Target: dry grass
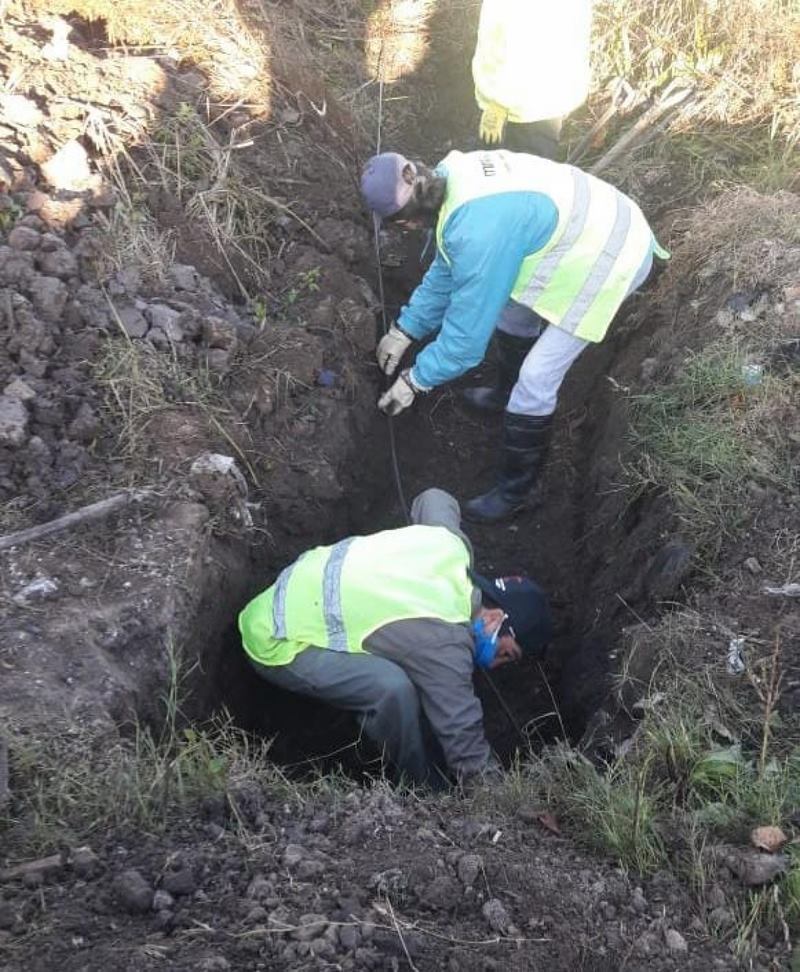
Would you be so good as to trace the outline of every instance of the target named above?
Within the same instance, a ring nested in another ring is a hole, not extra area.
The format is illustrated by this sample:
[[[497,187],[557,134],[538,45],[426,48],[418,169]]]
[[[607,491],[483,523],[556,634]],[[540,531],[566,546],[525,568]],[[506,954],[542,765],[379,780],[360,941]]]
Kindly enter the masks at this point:
[[[652,0],[597,0],[594,6],[592,61],[596,89],[604,89],[612,79],[622,78],[649,97],[674,79],[696,87],[699,96],[682,115],[679,128],[694,131],[708,125],[741,129],[762,126],[792,143],[800,138],[800,9],[793,0]]]
[[[211,0],[205,3],[194,0],[162,0],[156,3],[143,0],[25,0],[16,0],[23,9],[66,15],[74,12],[88,21],[103,21],[110,42],[174,57],[183,62],[197,65],[207,76],[212,97],[250,104],[263,110],[270,103],[270,49],[264,38],[252,31],[240,11],[236,0]]]

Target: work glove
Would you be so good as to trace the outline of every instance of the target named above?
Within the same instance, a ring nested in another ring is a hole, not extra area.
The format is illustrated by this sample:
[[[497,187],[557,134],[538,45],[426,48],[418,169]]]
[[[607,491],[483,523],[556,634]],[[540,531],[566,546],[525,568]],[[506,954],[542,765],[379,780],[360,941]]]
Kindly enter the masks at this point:
[[[508,110],[493,102],[489,102],[482,113],[479,126],[479,135],[482,142],[490,146],[498,145],[502,142],[506,123],[508,118]]]
[[[376,354],[377,361],[382,371],[388,376],[393,375],[406,350],[412,342],[412,338],[393,323],[377,345]]]
[[[380,411],[387,415],[392,416],[398,415],[412,404],[418,392],[430,390],[415,385],[411,378],[409,369],[404,369],[394,383],[380,398],[377,403]]]

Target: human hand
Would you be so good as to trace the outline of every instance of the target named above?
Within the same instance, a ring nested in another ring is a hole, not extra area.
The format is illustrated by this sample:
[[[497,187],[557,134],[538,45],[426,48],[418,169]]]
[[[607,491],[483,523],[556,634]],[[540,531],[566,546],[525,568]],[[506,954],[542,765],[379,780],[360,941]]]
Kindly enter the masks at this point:
[[[479,127],[479,134],[481,141],[490,146],[501,145],[508,116],[508,110],[493,102],[489,102],[481,115]]]
[[[393,375],[405,352],[412,342],[412,338],[393,323],[377,345],[376,356],[379,366],[384,373],[389,376]]]
[[[412,404],[416,396],[417,389],[409,377],[409,370],[404,370],[389,389],[379,399],[377,405],[380,411],[387,415],[392,416],[398,415]]]

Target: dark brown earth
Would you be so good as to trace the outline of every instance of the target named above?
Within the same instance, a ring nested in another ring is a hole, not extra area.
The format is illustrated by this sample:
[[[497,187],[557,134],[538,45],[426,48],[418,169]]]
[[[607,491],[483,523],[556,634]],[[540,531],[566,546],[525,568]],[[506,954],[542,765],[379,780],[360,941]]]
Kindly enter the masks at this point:
[[[158,286],[96,271],[90,242],[111,200],[100,193],[100,207],[79,194],[78,221],[41,179],[36,156],[79,134],[80,118],[45,119],[36,139],[16,134],[3,201],[5,244],[17,223],[37,234],[14,280],[2,278],[4,291],[30,314],[3,318],[13,337],[0,352],[2,387],[20,378],[34,394],[13,411],[22,440],[2,448],[3,531],[43,520],[131,482],[156,489],[146,506],[104,525],[12,551],[0,566],[6,610],[0,624],[0,710],[9,727],[56,727],[71,720],[109,742],[133,716],[157,724],[172,640],[202,664],[189,681],[188,715],[201,719],[226,705],[239,725],[274,738],[272,755],[293,779],[341,762],[357,781],[376,770],[367,753],[320,759],[354,740],[352,722],[308,702],[269,694],[244,665],[232,622],[244,602],[308,545],[404,522],[391,475],[387,422],[373,410],[380,384],[373,359],[375,304],[371,241],[354,191],[354,160],[310,165],[308,145],[322,139],[328,153],[353,145],[311,116],[298,127],[289,154],[274,148],[278,133],[260,119],[253,172],[307,181],[297,213],[313,222],[326,247],[291,220],[277,232],[266,325],[237,299],[237,284],[209,240],[185,234],[179,214],[161,211],[162,225],[181,229],[180,270]],[[641,880],[577,849],[572,835],[553,834],[537,820],[547,807],[504,808],[489,793],[437,799],[394,792],[384,783],[288,786],[248,781],[185,811],[165,832],[99,832],[86,820],[87,853],[68,840],[61,859],[21,877],[12,869],[33,854],[19,842],[0,849],[0,972],[27,970],[272,969],[633,970],[737,968],[729,948],[708,935],[701,908],[670,873]],[[616,491],[627,412],[619,387],[635,387],[655,333],[664,325],[647,295],[635,299],[607,342],[587,353],[569,375],[557,418],[553,453],[531,509],[502,529],[470,528],[482,570],[527,571],[546,587],[554,604],[558,633],[545,658],[496,677],[516,726],[481,682],[488,734],[504,759],[565,733],[577,741],[603,702],[623,627],[656,619],[666,603],[683,598],[694,564],[668,555],[687,545],[672,511],[656,493],[628,506]],[[168,355],[172,347],[151,332],[154,305],[185,314],[181,353],[191,372],[215,361],[219,425],[174,387],[145,427],[147,448],[136,464],[118,453],[120,427],[88,362],[116,334],[99,283],[128,306],[148,355]],[[395,422],[405,494],[436,484],[465,500],[489,487],[501,425],[467,413],[455,387],[433,394]],[[426,126],[415,126],[407,147],[433,161],[474,121],[463,65],[450,69],[451,94],[442,85],[434,51],[400,93],[419,87],[430,100]],[[245,478],[252,528],[247,527],[237,486],[191,479],[191,463],[207,450],[233,456]],[[391,314],[415,283],[421,269],[411,260],[386,275]],[[93,71],[92,49],[106,51],[102,34],[88,30],[80,61],[86,70],[64,94],[77,100]],[[155,111],[197,96],[198,75],[177,72]],[[742,554],[768,555],[750,548],[730,559],[731,603],[740,596]],[[30,273],[61,281],[44,287],[64,308],[43,305]],[[749,628],[766,627],[764,603],[750,590]],[[28,218],[32,200],[51,211],[58,217],[44,226]],[[39,29],[24,25],[14,43],[37,48]],[[67,253],[61,273],[45,273],[52,252]],[[420,241],[385,241],[408,256]],[[760,968],[782,967],[769,953]]]

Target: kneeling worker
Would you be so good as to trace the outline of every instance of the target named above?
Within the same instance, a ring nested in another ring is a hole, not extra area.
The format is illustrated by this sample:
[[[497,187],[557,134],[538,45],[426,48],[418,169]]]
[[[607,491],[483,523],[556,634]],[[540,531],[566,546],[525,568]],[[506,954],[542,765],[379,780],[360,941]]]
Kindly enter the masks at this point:
[[[524,651],[538,652],[551,638],[550,608],[540,588],[528,578],[510,577],[490,580],[471,571],[472,548],[460,529],[460,509],[452,495],[431,488],[414,499],[411,526],[343,539],[332,546],[312,548],[281,572],[274,584],[251,601],[240,614],[239,625],[246,654],[261,677],[281,688],[309,696],[356,714],[366,735],[384,750],[385,756],[407,782],[441,784],[435,756],[426,740],[425,721],[433,732],[449,770],[458,781],[497,767],[484,733],[481,705],[474,692],[472,676],[475,667],[494,668],[520,659]]]

